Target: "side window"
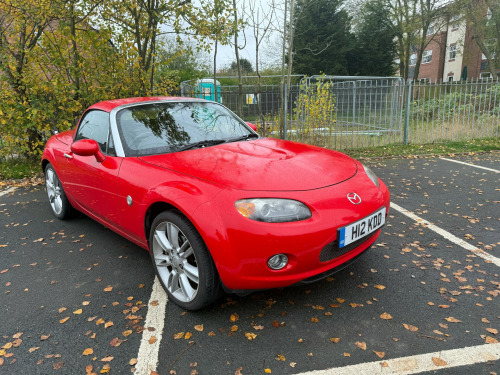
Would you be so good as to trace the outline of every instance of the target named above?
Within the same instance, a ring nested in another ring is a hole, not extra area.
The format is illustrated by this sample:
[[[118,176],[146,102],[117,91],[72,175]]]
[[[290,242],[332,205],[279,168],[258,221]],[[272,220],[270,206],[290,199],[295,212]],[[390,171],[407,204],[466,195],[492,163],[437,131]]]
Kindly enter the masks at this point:
[[[79,125],[75,139],[75,141],[83,139],[93,139],[99,144],[100,148],[103,153],[108,153],[108,146],[110,142],[112,143],[111,135],[109,131],[110,126],[109,119],[109,113],[98,110],[92,110],[86,114]]]

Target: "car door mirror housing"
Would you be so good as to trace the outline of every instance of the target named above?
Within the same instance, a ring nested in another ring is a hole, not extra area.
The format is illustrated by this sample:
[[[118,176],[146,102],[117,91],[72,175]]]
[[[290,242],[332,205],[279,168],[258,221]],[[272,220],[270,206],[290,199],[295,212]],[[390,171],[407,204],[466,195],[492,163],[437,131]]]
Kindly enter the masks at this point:
[[[71,146],[71,151],[75,154],[81,156],[94,156],[98,162],[103,162],[105,159],[105,155],[101,152],[98,144],[95,140],[89,139],[83,139],[73,143]]]
[[[254,124],[250,122],[246,122],[246,123],[252,130],[257,131],[257,126]]]

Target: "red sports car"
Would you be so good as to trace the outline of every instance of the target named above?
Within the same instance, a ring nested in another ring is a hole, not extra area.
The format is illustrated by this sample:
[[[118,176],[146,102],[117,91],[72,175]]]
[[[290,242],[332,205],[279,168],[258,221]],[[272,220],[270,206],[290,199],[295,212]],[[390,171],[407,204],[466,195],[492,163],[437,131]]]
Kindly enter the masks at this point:
[[[252,125],[244,122],[221,104],[200,99],[151,97],[103,101],[86,109],[76,129],[55,135],[47,142],[42,159],[50,208],[58,219],[67,219],[75,208],[150,252],[155,270],[170,299],[186,309],[195,310],[208,305],[220,296],[222,291],[238,293],[316,281],[331,274],[349,263],[370,247],[379,235],[388,213],[390,197],[388,189],[367,166],[341,153],[313,146],[259,136]]]

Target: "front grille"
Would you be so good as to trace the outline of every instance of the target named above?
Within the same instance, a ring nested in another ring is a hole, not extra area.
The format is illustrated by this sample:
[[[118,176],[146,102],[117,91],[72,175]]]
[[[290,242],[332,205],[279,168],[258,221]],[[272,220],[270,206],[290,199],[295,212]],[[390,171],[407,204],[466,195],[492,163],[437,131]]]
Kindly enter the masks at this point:
[[[322,250],[319,256],[320,262],[326,262],[336,258],[345,254],[359,246],[363,243],[367,241],[374,236],[377,232],[377,231],[368,235],[362,238],[361,238],[354,242],[339,249],[338,246],[338,239],[326,245]]]

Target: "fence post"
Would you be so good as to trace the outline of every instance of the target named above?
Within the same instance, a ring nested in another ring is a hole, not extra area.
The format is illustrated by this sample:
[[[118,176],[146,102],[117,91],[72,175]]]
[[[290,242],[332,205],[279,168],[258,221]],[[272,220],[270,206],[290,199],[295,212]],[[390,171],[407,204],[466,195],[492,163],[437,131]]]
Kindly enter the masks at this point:
[[[405,109],[404,128],[404,145],[408,145],[408,141],[409,123],[410,101],[411,103],[411,92],[412,82],[409,78],[406,85],[407,89],[407,93]]]
[[[287,85],[288,84],[284,83],[284,130],[283,139],[286,140],[287,140],[287,114],[288,100]]]

